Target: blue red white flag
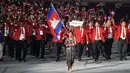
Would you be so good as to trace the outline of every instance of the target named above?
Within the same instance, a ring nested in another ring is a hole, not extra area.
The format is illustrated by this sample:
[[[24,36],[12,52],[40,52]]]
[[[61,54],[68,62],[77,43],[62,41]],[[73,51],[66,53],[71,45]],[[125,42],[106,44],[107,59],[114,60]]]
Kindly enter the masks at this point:
[[[55,40],[60,40],[59,35],[61,31],[62,27],[62,23],[63,25],[62,21],[59,16],[52,3],[50,6],[50,8],[48,14],[47,21],[48,25],[50,28],[52,35],[57,39]]]

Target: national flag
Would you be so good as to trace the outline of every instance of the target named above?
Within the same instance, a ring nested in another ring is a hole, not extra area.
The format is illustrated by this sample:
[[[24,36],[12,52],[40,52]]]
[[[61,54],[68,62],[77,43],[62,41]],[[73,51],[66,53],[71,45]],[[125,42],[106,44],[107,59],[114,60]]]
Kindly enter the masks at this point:
[[[88,10],[90,11],[95,11],[95,8],[91,8],[91,9]]]
[[[115,12],[113,11],[111,11],[111,15],[114,16],[115,14]]]
[[[62,27],[62,20],[60,19],[58,14],[53,5],[52,3],[50,6],[50,9],[48,13],[47,21],[48,25],[50,28],[51,32],[54,37],[56,37],[57,40],[61,39],[59,38],[59,34],[60,34]]]
[[[112,19],[111,18],[111,16],[108,16],[108,20]]]
[[[102,4],[97,4],[96,7],[100,6]]]
[[[104,19],[107,20],[107,16],[104,16]]]

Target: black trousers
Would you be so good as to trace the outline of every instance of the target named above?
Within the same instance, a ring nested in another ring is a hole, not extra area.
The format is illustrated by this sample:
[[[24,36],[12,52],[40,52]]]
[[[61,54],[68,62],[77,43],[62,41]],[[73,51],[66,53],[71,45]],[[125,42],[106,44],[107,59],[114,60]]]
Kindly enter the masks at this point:
[[[78,59],[81,59],[84,47],[84,44],[77,43],[77,53]]]
[[[40,53],[40,42],[42,41],[39,40],[34,41],[36,42],[35,45],[36,46],[35,49],[35,53],[36,57],[38,57]]]
[[[31,51],[30,49],[31,54],[35,56],[36,51],[35,40],[35,36],[33,34],[30,39],[30,43]]]
[[[87,57],[93,56],[93,46],[91,42],[90,41],[87,45],[88,49],[89,50],[85,53],[89,56]]]
[[[107,57],[110,57],[111,55],[112,46],[113,42],[113,39],[107,39],[104,44],[105,49],[105,53]]]
[[[40,46],[41,48],[41,57],[44,58],[45,50],[45,40],[41,40]]]
[[[56,42],[54,42],[55,54],[56,60],[59,60],[60,59],[60,55],[61,51],[62,43]]]
[[[118,42],[118,46],[120,58],[126,58],[127,48],[127,44],[126,40],[119,39]]]
[[[130,57],[130,43],[129,43],[127,48],[127,52]]]
[[[18,59],[18,60],[22,59],[26,59],[27,52],[26,41],[19,40],[18,43],[17,51]],[[22,53],[22,49],[23,51],[23,56]],[[21,58],[21,56],[22,56],[22,57]]]
[[[17,40],[13,41],[15,42],[14,46],[15,44],[15,57],[17,61],[19,59],[18,55],[19,57],[19,51],[18,53],[19,49],[19,41],[15,41]]]
[[[9,38],[9,46],[8,44],[9,55],[10,57],[14,57],[14,50],[16,42],[13,38]]]
[[[95,40],[93,44],[93,49],[94,55],[94,59],[98,59],[97,60],[99,59],[100,51],[102,48],[103,44],[101,40],[97,40],[99,41]]]
[[[7,50],[9,47],[9,39],[10,41],[9,36],[7,36],[3,39],[5,39],[5,42],[3,51],[3,55],[5,55],[7,51]]]
[[[44,57],[45,49],[45,41],[43,40],[36,40],[36,44],[35,42],[36,46],[36,56],[37,58],[40,54],[40,51],[41,51],[41,57]],[[41,49],[41,50],[40,50],[40,49]]]

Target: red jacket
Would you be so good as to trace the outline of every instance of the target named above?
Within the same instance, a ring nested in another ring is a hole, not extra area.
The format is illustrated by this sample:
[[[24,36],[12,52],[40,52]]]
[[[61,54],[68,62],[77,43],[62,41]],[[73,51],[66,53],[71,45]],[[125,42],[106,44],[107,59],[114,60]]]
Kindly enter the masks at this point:
[[[86,41],[92,42],[93,30],[93,28],[90,29],[89,27],[86,31]]]
[[[9,26],[9,37],[12,38],[13,38],[14,33],[15,29],[13,25],[8,24]]]
[[[86,12],[82,12],[78,13],[78,15],[85,19],[89,18],[88,17],[88,13]]]
[[[83,35],[80,29],[80,27],[75,27],[77,28],[74,28],[75,37],[76,39],[76,43],[84,44],[85,42],[85,29],[83,29]]]
[[[105,42],[105,35],[104,37],[105,33],[105,32],[103,28],[102,27],[98,27],[100,28],[100,35],[102,42]],[[96,28],[97,27],[93,28],[93,33],[92,40],[92,44],[94,42],[96,35]]]
[[[18,41],[20,36],[20,31],[21,33],[20,27],[15,27],[15,29],[13,37],[14,40]]]
[[[36,31],[35,40],[45,40],[46,38],[46,30],[44,26],[39,26],[39,24],[36,28]],[[42,36],[40,33],[41,31],[43,34]]]
[[[120,27],[119,25],[116,33],[115,40],[118,41],[121,35],[121,30],[122,26],[120,24]],[[126,42],[128,43],[129,40],[128,40],[130,32],[130,31],[126,26]]]
[[[20,29],[20,25],[19,21],[15,21],[17,22],[15,24],[18,26],[13,25],[14,28],[13,37],[14,40],[18,41],[20,36],[20,31],[19,27]]]
[[[25,30],[25,35],[27,43],[31,42],[30,41],[30,33],[31,35],[30,30],[32,27],[27,23],[26,22],[24,26]],[[21,31],[21,30],[20,29],[20,31]]]
[[[129,36],[128,40],[130,44],[130,28],[128,28],[129,31],[128,38]]]
[[[38,24],[33,25],[33,23],[29,23],[28,27],[29,29],[28,28],[29,36],[30,38],[33,34],[33,29],[36,29],[37,25]]]
[[[110,32],[110,28],[108,26],[106,29],[105,35],[105,39],[108,39],[108,35]],[[112,33],[113,39],[115,36],[115,28],[116,27],[112,26]]]
[[[14,40],[18,41],[20,39],[21,31],[22,31],[20,26],[18,25],[19,26],[15,27],[15,31],[16,29],[15,34],[13,37]],[[28,44],[29,42],[29,38],[28,35],[29,37],[28,32],[28,28],[27,24],[24,25],[25,33],[25,39]]]

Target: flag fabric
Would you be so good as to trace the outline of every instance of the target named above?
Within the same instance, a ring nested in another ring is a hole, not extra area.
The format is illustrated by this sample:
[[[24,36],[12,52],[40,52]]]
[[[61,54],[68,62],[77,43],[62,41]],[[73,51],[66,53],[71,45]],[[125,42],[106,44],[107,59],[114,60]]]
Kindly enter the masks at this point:
[[[97,4],[96,7],[100,6],[102,4]]]
[[[111,11],[111,15],[114,16],[115,14],[115,12],[113,11]]]
[[[105,14],[104,19],[107,20],[107,16]]]
[[[88,10],[90,11],[95,11],[95,8],[91,8],[91,9]]]
[[[62,21],[59,16],[52,3],[50,6],[50,9],[48,13],[47,21],[48,25],[50,28],[52,35],[57,39],[55,40],[60,40],[59,35],[61,31],[62,27],[62,23],[63,25]]]

